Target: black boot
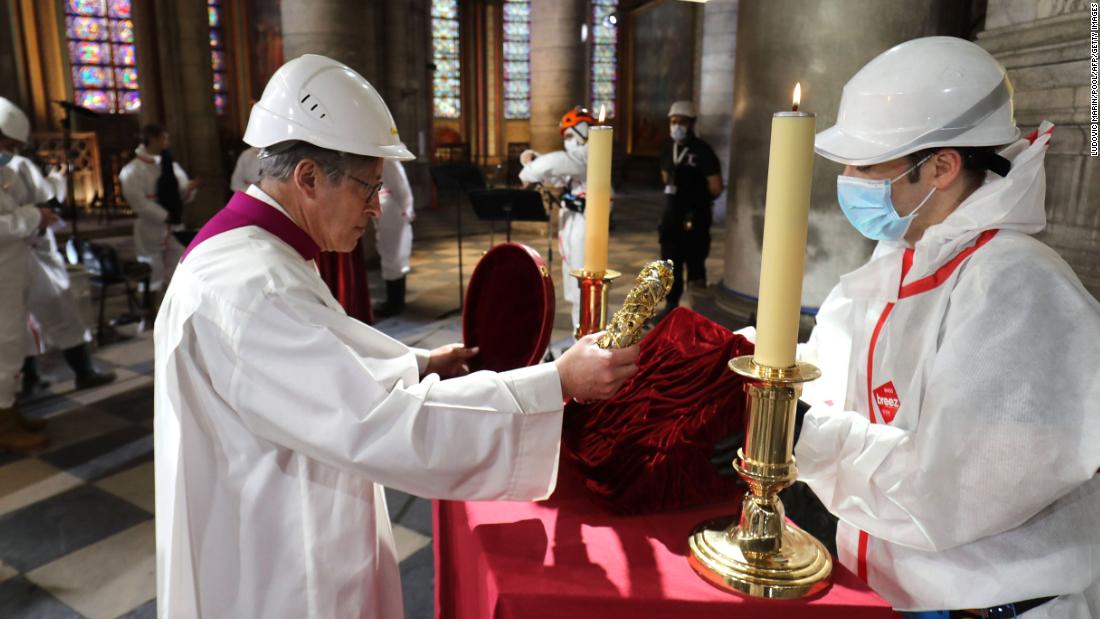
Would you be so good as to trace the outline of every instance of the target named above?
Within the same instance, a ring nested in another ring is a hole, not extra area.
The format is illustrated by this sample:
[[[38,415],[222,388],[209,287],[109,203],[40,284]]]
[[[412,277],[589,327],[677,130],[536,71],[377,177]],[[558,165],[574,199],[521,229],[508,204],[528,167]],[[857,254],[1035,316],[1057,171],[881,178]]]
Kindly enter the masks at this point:
[[[41,379],[37,371],[36,357],[29,356],[25,358],[22,370],[22,390],[20,394],[21,398],[28,398],[49,388],[50,383]]]
[[[385,280],[386,288],[386,301],[373,311],[377,318],[386,318],[401,313],[405,307],[406,277],[402,276],[400,279],[392,280]]]
[[[76,389],[81,390],[104,385],[116,380],[116,374],[112,371],[100,372],[95,367],[87,344],[82,344],[77,346],[63,350],[63,355],[66,361],[76,376]]]

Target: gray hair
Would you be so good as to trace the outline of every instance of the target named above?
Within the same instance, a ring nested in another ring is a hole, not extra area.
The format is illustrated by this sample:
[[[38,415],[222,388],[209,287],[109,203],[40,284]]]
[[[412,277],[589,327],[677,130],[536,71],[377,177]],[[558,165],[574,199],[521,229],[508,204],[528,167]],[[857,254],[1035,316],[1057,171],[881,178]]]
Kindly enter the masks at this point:
[[[333,185],[339,185],[348,169],[358,164],[364,163],[374,158],[361,156],[323,148],[303,141],[293,140],[263,148],[259,154],[261,179],[270,179],[281,182],[288,181],[298,163],[308,158],[319,166]]]

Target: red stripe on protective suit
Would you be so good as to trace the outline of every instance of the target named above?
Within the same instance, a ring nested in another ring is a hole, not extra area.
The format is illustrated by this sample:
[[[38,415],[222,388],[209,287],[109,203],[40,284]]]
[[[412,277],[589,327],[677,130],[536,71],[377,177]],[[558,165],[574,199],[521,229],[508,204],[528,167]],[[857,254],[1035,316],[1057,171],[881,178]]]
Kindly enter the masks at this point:
[[[898,296],[899,300],[929,291],[944,283],[963,261],[988,242],[997,234],[998,230],[986,230],[979,235],[975,244],[963,250],[932,274],[906,285],[904,281],[912,266],[915,251],[911,248],[906,249],[903,254]],[[896,303],[887,303],[875,326],[869,344],[867,366],[867,396],[869,421],[873,424],[877,423],[873,393],[873,361],[878,339],[886,322]],[[868,577],[867,561],[869,542],[869,533],[860,529],[858,538],[857,559],[857,576],[867,583]]]

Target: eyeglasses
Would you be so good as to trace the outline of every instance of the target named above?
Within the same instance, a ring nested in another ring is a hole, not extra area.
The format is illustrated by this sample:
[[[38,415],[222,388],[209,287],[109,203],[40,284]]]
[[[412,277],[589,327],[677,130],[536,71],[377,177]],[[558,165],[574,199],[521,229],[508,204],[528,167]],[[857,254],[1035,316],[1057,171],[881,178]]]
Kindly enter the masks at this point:
[[[368,194],[363,201],[369,204],[377,194],[382,187],[382,183],[370,183],[358,178],[346,171],[341,170],[341,173],[345,176],[355,181],[368,189]]]

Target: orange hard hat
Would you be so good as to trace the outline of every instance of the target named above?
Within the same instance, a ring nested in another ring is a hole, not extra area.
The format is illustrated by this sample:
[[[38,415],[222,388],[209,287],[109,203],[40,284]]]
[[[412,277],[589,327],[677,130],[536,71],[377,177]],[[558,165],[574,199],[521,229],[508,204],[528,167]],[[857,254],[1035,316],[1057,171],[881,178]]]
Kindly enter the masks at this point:
[[[597,121],[588,109],[582,106],[577,106],[563,115],[559,126],[560,133],[563,138],[567,129],[573,128],[582,123],[593,125],[597,124]],[[587,131],[581,136],[587,139]]]

